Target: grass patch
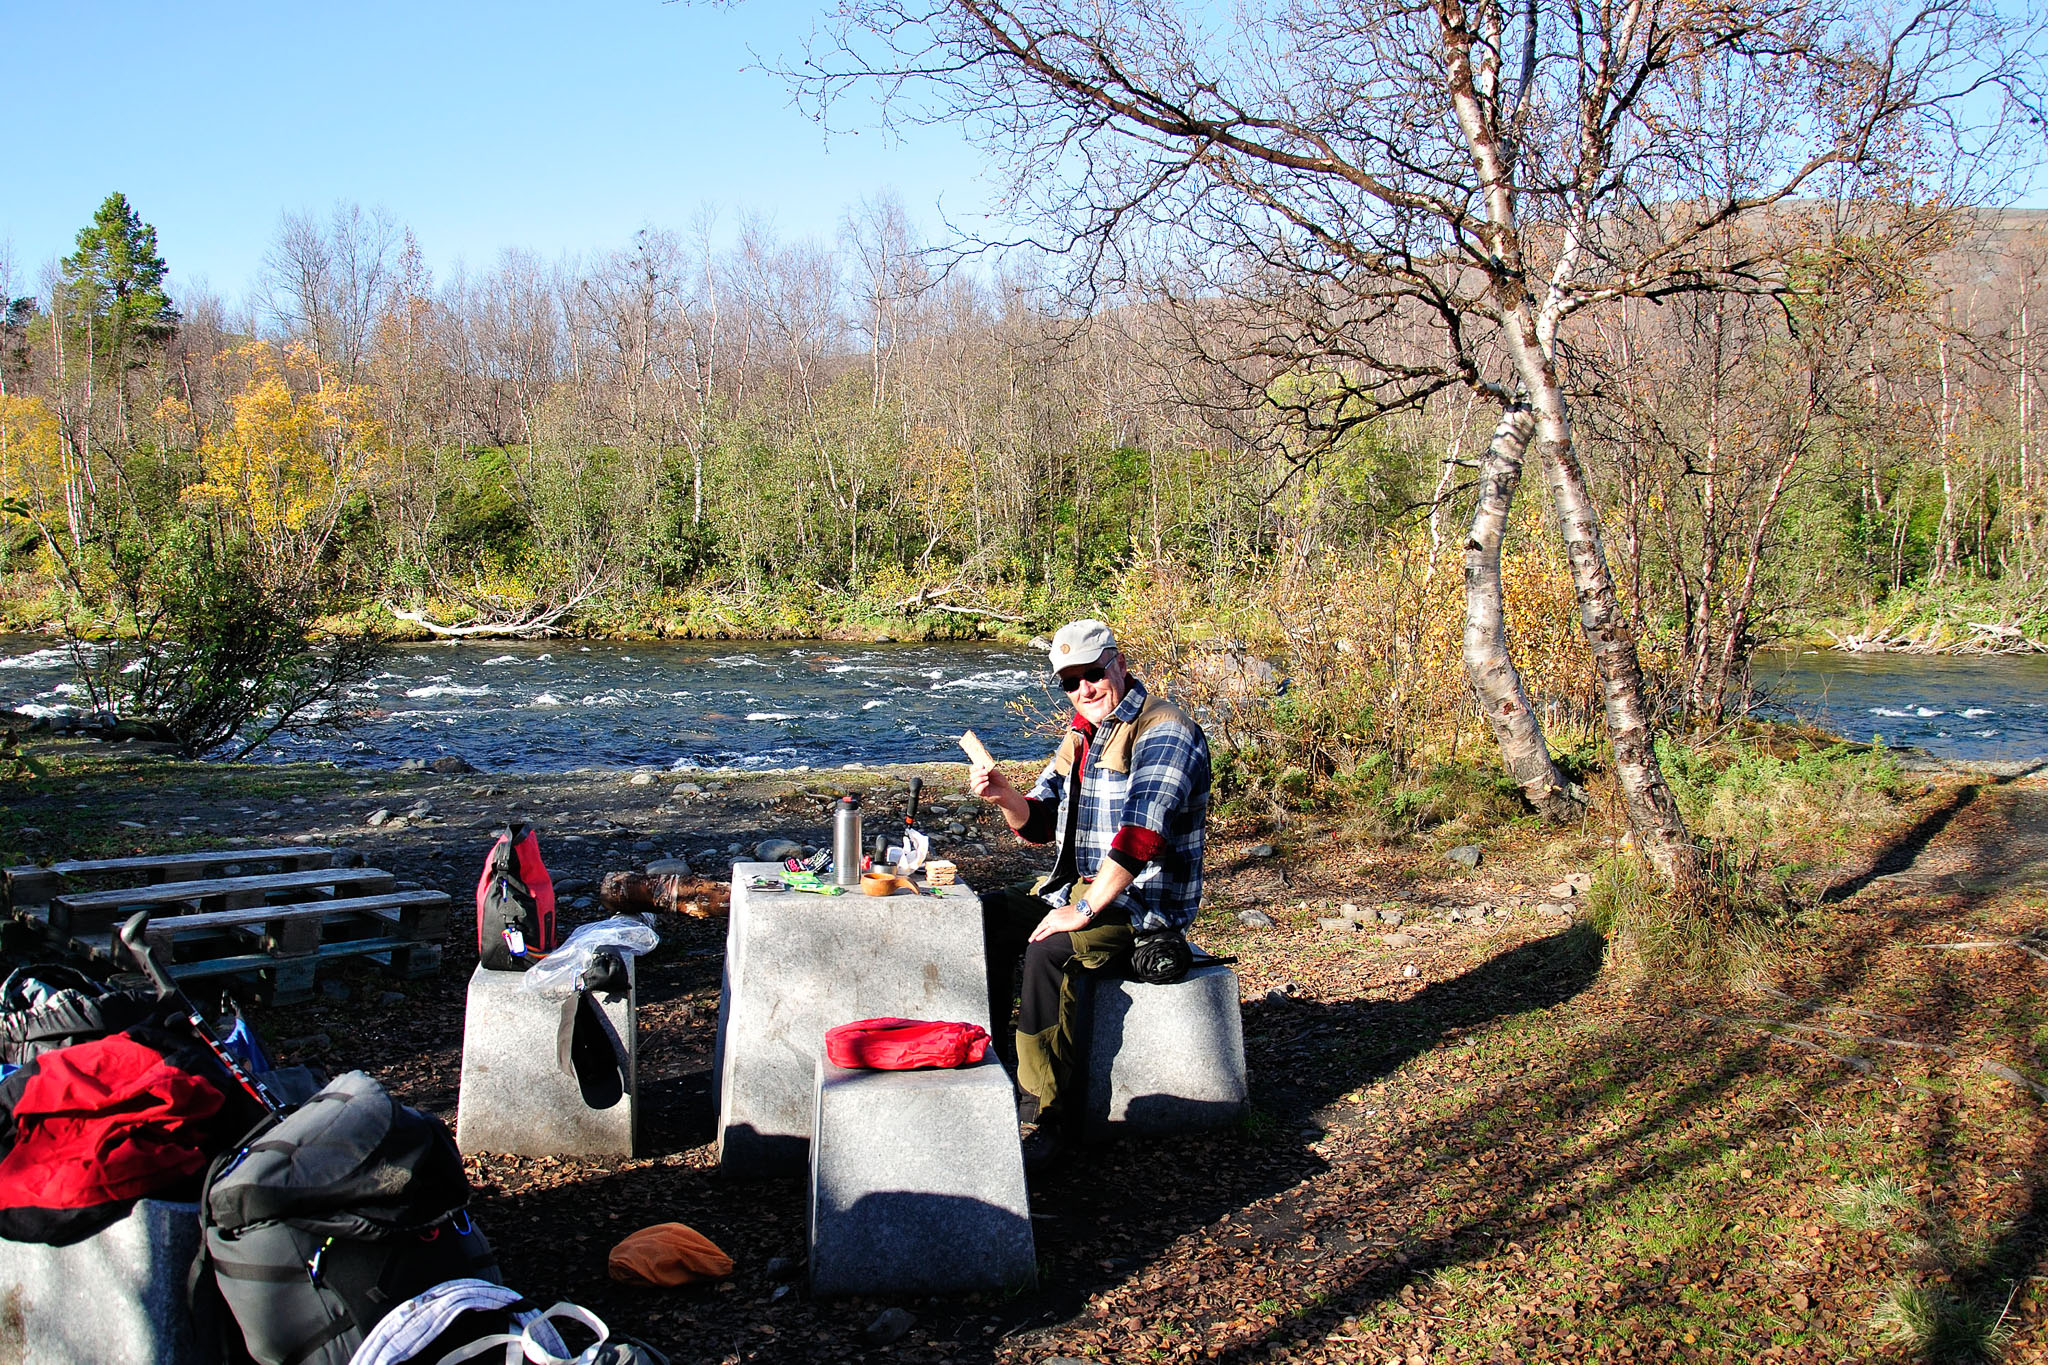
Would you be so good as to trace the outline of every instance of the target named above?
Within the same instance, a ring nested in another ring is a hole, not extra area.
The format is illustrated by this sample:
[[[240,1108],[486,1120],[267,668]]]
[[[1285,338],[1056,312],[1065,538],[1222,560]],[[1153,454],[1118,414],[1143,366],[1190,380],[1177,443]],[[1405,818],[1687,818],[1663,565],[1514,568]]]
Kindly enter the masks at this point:
[[[1839,1185],[1829,1195],[1828,1204],[1834,1216],[1848,1228],[1871,1231],[1891,1227],[1905,1212],[1918,1212],[1918,1206],[1902,1183],[1890,1175],[1880,1175],[1866,1182]]]
[[[1871,1329],[1880,1342],[1902,1347],[1921,1360],[1933,1362],[1971,1362],[2000,1360],[2014,1333],[2002,1311],[1995,1312],[1980,1303],[1942,1288],[1901,1284],[1888,1289],[1871,1314]]]
[[[1771,727],[1758,727],[1754,732],[1716,745],[1692,747],[1666,737],[1657,742],[1658,757],[1689,827],[1696,836],[1720,846],[1769,851],[1780,860],[1799,862],[1838,852],[1861,834],[1888,821],[1905,793],[1904,774],[1887,748],[1787,737]]]
[[[1709,982],[1739,979],[1757,967],[1808,900],[1793,881],[1757,864],[1755,856],[1712,846],[1704,850],[1700,880],[1682,892],[1673,892],[1641,859],[1623,853],[1597,862],[1586,900],[1586,923],[1616,947],[1615,959],[1636,982]]]

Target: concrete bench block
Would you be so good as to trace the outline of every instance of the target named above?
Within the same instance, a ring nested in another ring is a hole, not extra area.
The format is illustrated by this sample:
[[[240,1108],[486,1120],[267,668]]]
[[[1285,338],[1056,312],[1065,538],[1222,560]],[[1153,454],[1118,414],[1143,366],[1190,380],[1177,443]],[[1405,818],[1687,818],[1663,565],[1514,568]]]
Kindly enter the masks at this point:
[[[615,1049],[623,1060],[625,1094],[606,1110],[589,1108],[575,1079],[558,1065],[558,1040],[566,997],[537,992],[522,985],[524,973],[475,969],[468,988],[456,1133],[457,1146],[465,1153],[490,1151],[526,1155],[630,1156],[634,1152],[638,1112],[637,1075],[637,960],[627,956],[629,991],[617,1001],[598,999]]]
[[[817,1061],[809,1201],[809,1267],[813,1294],[943,1294],[1026,1288],[1035,1282],[1035,1255],[1011,1078],[993,1054],[975,1067],[910,1071],[848,1070]]]
[[[19,1365],[93,1365],[117,1361],[127,1365],[198,1365],[222,1359],[216,1336],[196,1330],[185,1296],[185,1281],[200,1240],[196,1204],[140,1200],[129,1215],[84,1241],[65,1247],[0,1240],[0,1360]]]
[[[735,865],[713,1069],[719,1163],[722,1173],[740,1178],[802,1174],[813,1120],[814,1071],[827,1028],[862,1018],[897,1017],[989,1024],[979,897],[965,884],[937,888],[934,895],[878,897],[754,891],[747,886],[751,875],[776,876],[780,864],[743,862]]]
[[[1085,1136],[1098,1141],[1125,1132],[1156,1134],[1223,1125],[1236,1120],[1246,1109],[1248,1092],[1237,976],[1227,965],[1199,968],[1173,985],[1151,985],[1111,976],[1091,975],[1082,995],[1087,1052],[1083,1110]]]

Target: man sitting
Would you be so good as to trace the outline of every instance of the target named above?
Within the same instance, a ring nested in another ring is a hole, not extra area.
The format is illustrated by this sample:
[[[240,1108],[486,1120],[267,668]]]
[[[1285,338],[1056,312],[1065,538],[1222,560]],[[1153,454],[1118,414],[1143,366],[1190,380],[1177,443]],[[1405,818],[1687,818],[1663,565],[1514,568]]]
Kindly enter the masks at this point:
[[[1108,625],[1083,619],[1062,627],[1051,643],[1050,662],[1074,709],[1070,730],[1028,794],[1019,792],[994,766],[975,764],[968,788],[1000,809],[1011,828],[1027,843],[1055,845],[1053,870],[1027,890],[1000,891],[984,897],[984,931],[993,1028],[1009,1018],[1013,969],[1022,954],[1021,1001],[1015,1031],[1018,1082],[1036,1101],[1037,1126],[1026,1139],[1027,1163],[1039,1167],[1056,1158],[1073,1118],[1071,1090],[1079,1049],[1073,969],[1103,970],[1124,963],[1137,933],[1186,929],[1199,907],[1211,768],[1207,736],[1187,715],[1129,675]]]

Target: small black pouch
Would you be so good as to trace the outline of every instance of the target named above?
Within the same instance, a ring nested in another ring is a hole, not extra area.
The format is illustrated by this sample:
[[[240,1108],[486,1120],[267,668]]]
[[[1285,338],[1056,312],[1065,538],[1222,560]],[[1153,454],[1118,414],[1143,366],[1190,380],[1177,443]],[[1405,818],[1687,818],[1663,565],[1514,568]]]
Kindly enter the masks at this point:
[[[1147,931],[1137,935],[1130,952],[1130,971],[1133,978],[1148,984],[1163,985],[1176,983],[1187,975],[1193,964],[1193,952],[1184,935],[1178,930]]]

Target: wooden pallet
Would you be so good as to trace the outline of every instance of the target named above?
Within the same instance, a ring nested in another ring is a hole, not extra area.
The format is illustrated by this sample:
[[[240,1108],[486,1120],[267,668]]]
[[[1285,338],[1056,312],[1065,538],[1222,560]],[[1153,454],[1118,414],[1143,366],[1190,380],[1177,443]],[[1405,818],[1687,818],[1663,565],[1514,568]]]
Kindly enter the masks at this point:
[[[351,957],[370,957],[396,976],[414,977],[436,972],[449,923],[450,896],[443,891],[397,890],[391,874],[376,868],[334,867],[335,850],[298,847],[109,860],[6,869],[6,885],[14,915],[59,947],[124,964],[128,955],[115,941],[120,925],[140,909],[152,913],[144,936],[174,980],[252,975],[274,1004],[311,999],[320,966]],[[255,863],[272,863],[278,871],[232,876],[209,875]],[[79,879],[112,877],[130,884],[97,889],[72,889]]]
[[[5,892],[7,910],[43,904],[80,881],[104,878],[149,884],[200,879],[219,874],[225,869],[293,871],[331,867],[345,851],[310,844],[279,847],[214,851],[94,860],[63,861],[47,866],[32,865],[9,867],[0,872],[0,890]]]

